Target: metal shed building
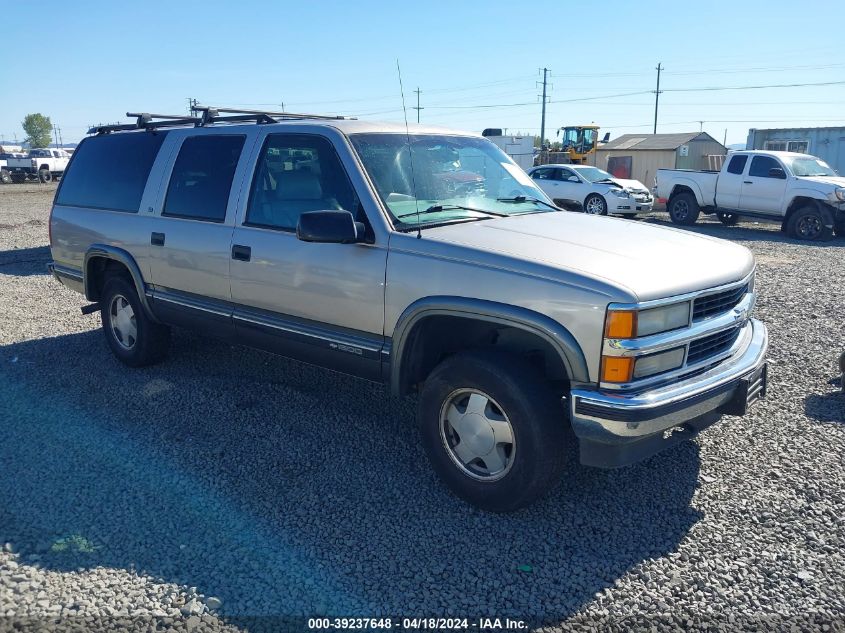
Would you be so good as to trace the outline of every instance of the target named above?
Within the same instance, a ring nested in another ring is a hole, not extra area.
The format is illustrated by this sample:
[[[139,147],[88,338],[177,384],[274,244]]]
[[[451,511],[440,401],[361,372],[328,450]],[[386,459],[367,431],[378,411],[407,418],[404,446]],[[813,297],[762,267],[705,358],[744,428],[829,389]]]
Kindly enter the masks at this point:
[[[595,157],[595,165],[621,178],[630,178],[638,180],[650,188],[658,168],[696,169],[720,169],[722,158],[727,152],[726,147],[705,132],[687,133],[657,134],[625,134],[598,148]]]
[[[749,129],[746,149],[763,149],[788,151],[806,153],[819,157],[826,162],[841,175],[845,173],[845,127],[821,127],[811,128]]]

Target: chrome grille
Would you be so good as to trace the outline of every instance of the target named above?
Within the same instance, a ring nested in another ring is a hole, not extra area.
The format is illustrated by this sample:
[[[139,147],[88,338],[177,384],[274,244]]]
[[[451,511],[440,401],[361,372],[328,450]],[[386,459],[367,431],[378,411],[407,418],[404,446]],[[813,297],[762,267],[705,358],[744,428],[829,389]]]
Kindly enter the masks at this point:
[[[748,283],[739,287],[720,292],[699,297],[694,301],[693,308],[693,321],[705,319],[725,312],[731,309],[737,305],[748,291]]]
[[[735,327],[728,330],[724,330],[720,332],[700,338],[690,343],[687,358],[687,365],[692,365],[729,349],[737,339],[742,327]]]

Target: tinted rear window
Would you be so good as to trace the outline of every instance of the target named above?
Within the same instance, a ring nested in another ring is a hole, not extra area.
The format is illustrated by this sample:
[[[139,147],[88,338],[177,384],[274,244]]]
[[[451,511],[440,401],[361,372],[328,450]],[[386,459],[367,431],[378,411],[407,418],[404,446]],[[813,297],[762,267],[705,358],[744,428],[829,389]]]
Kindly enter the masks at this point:
[[[748,157],[747,155],[739,155],[731,158],[727,171],[732,174],[742,174]]]
[[[219,222],[224,221],[234,175],[246,137],[239,135],[202,135],[185,139],[175,162],[167,192],[163,215]]]
[[[88,207],[137,213],[150,170],[166,133],[139,132],[111,134],[87,138],[78,147],[64,176],[57,194],[56,203],[60,205]]]

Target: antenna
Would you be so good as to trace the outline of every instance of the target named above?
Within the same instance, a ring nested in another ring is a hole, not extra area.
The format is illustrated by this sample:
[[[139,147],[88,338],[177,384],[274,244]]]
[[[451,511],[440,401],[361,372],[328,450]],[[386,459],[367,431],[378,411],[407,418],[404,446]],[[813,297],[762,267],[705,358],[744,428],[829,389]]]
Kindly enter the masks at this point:
[[[407,117],[407,112],[405,104],[404,93],[401,75],[401,71],[398,58],[397,61],[397,70],[400,86],[400,95],[401,95],[408,148],[413,191],[417,218],[417,239],[421,239],[419,200],[418,201],[416,187],[410,136]]]

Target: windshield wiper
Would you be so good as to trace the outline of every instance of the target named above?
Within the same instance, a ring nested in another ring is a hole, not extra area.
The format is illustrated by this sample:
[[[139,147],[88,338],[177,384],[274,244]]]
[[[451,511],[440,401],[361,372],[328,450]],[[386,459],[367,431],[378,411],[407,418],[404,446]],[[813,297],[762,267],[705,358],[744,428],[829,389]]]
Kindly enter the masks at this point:
[[[536,197],[520,195],[520,196],[511,197],[505,198],[497,198],[497,201],[501,202],[510,203],[517,203],[532,202],[536,203],[541,204],[555,210],[559,210],[559,207],[556,206]]]
[[[489,216],[498,217],[508,217],[508,214],[459,205],[448,204],[446,205],[433,205],[421,211],[408,213],[396,216],[399,219],[420,215],[424,215],[429,214],[452,210],[464,210],[472,212],[481,213]]]

